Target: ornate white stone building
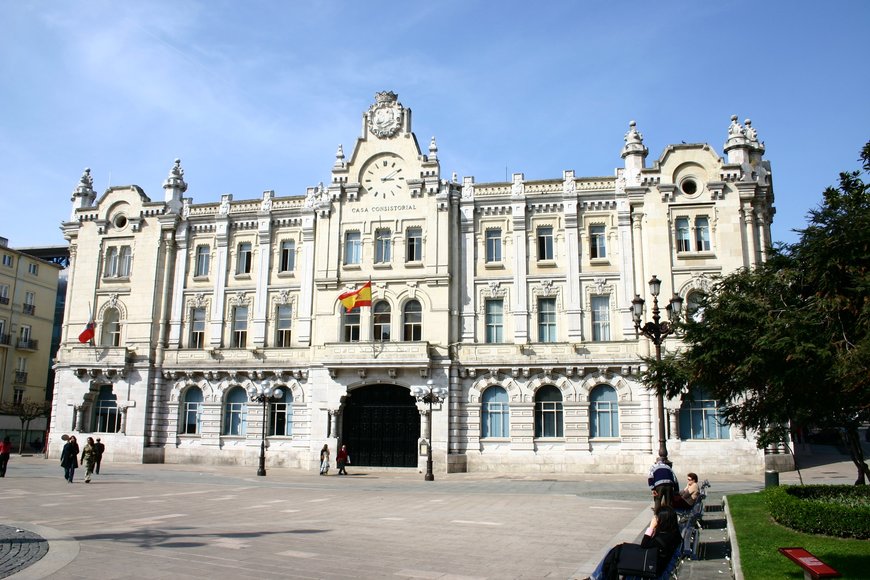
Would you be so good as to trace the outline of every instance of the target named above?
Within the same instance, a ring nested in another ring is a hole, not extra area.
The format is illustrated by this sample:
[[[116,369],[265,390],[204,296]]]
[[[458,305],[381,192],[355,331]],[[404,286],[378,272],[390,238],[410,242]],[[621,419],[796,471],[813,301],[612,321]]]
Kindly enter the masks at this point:
[[[363,130],[348,158],[339,145],[329,181],[287,198],[266,190],[261,198],[193,204],[178,159],[165,181],[163,198],[154,202],[138,186],[112,187],[98,199],[88,170],[73,194],[70,221],[62,225],[71,253],[67,306],[51,424],[51,449],[58,450],[62,433],[99,433],[114,460],[256,465],[265,417],[267,465],[313,468],[322,445],[348,444],[355,465],[421,468],[431,442],[437,471],[646,472],[657,448],[656,402],[637,379],[649,341],[636,336],[629,307],[636,293],[647,298],[647,281],[654,273],[663,281],[662,297],[677,292],[691,306],[714,277],[764,260],[774,210],[770,167],[753,127],[732,117],[722,158],[710,144],[672,144],[649,166],[641,135],[632,121],[621,152],[623,163],[610,177],[579,177],[569,170],[550,180],[528,180],[520,173],[504,184],[443,177],[434,137],[423,155],[412,131],[411,112],[391,93],[380,93],[363,116]],[[715,402],[667,400],[669,454],[678,466],[702,472],[763,470],[764,457],[749,436],[718,424]],[[433,408],[430,441],[428,407],[410,396],[411,388],[427,383],[448,388],[448,397]],[[346,312],[337,297],[372,280],[372,305]],[[97,346],[78,343],[93,308]],[[279,385],[283,396],[261,404],[248,396]]]

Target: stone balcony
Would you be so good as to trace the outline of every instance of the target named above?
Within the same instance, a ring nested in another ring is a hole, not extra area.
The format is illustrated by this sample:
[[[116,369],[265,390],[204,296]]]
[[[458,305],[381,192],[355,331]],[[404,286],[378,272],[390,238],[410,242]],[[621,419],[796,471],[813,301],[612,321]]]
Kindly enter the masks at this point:
[[[132,363],[135,351],[124,347],[113,347],[82,345],[68,345],[61,348],[58,354],[58,364],[74,369],[77,375],[82,376],[88,374],[95,377],[99,374],[110,376],[117,374],[125,376]]]
[[[637,367],[641,362],[637,341],[611,341],[606,342],[562,343],[539,343],[457,344],[452,349],[454,361],[465,367],[492,368],[508,368],[527,367],[565,369],[575,372],[588,368],[599,368],[603,363],[610,367]]]

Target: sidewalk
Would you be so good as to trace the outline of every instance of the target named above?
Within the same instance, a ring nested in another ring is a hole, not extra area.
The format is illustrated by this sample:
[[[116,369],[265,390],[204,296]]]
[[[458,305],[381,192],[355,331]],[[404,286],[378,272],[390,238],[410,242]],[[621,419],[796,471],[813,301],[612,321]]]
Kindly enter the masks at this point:
[[[678,572],[678,579],[683,580],[708,580],[732,577],[742,577],[733,570],[734,563],[740,564],[736,540],[733,536],[733,528],[728,526],[726,515],[722,505],[722,492],[715,493],[715,481],[706,505],[698,559],[684,561]],[[799,485],[801,476],[804,484],[823,484],[852,485],[857,477],[857,470],[851,460],[834,449],[823,446],[814,446],[814,454],[799,458],[806,467],[801,469],[800,476],[797,471],[784,472],[779,474],[780,485]]]
[[[436,474],[435,482],[423,482],[423,475],[412,470],[382,471],[353,467],[348,477],[325,476],[289,469],[269,469],[267,477],[256,477],[256,466],[230,467],[184,465],[105,464],[93,483],[85,486],[78,471],[75,484],[66,484],[56,460],[13,455],[6,478],[0,480],[0,524],[30,532],[48,541],[49,551],[44,557],[9,577],[19,580],[44,578],[77,579],[208,578],[415,578],[451,580],[582,578],[589,574],[609,547],[622,541],[634,541],[649,517],[649,496],[644,482],[635,475]],[[678,578],[706,579],[731,577],[731,541],[725,529],[723,512],[717,510],[722,495],[753,492],[763,488],[763,477],[732,476],[728,481],[712,479],[699,560],[683,562]],[[803,474],[805,482],[853,483],[855,469],[842,456],[816,457]],[[781,473],[781,483],[797,483],[797,473]],[[38,548],[38,538],[25,543]]]

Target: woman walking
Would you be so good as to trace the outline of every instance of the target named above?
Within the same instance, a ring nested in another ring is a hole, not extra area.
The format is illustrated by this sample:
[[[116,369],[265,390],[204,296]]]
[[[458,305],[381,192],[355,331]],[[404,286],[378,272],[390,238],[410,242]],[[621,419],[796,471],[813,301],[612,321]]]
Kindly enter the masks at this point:
[[[96,464],[97,456],[94,439],[88,436],[86,444],[82,452],[81,461],[86,467],[86,472],[85,483],[90,483],[93,472]]]
[[[324,445],[320,453],[320,475],[326,475],[328,471],[329,467],[330,452],[329,449],[328,444],[324,444]]]
[[[75,470],[78,466],[78,459],[79,447],[77,444],[75,436],[69,436],[62,450],[60,461],[61,466],[64,468],[65,478],[69,483],[73,483],[73,479]]]
[[[9,436],[6,436],[0,444],[0,477],[5,477],[6,471],[12,448],[11,445],[11,441]]]

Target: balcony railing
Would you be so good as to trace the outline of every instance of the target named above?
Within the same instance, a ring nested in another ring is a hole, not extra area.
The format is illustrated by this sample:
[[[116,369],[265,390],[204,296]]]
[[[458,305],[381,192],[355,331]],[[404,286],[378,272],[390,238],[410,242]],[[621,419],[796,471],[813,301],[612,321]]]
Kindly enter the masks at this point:
[[[9,297],[7,296],[2,296],[4,297],[0,297],[0,304],[4,304],[3,305],[9,304]]]
[[[19,339],[17,344],[17,348],[25,350],[31,350],[35,351],[38,350],[38,340],[33,339],[25,340]]]
[[[14,376],[14,382],[18,384],[26,384],[27,380],[28,373],[25,371],[15,371]]]
[[[0,346],[6,346],[10,345],[11,338],[9,334],[0,334]]]
[[[24,303],[23,306],[23,310],[24,314],[33,315],[35,314],[35,305],[33,304]]]

